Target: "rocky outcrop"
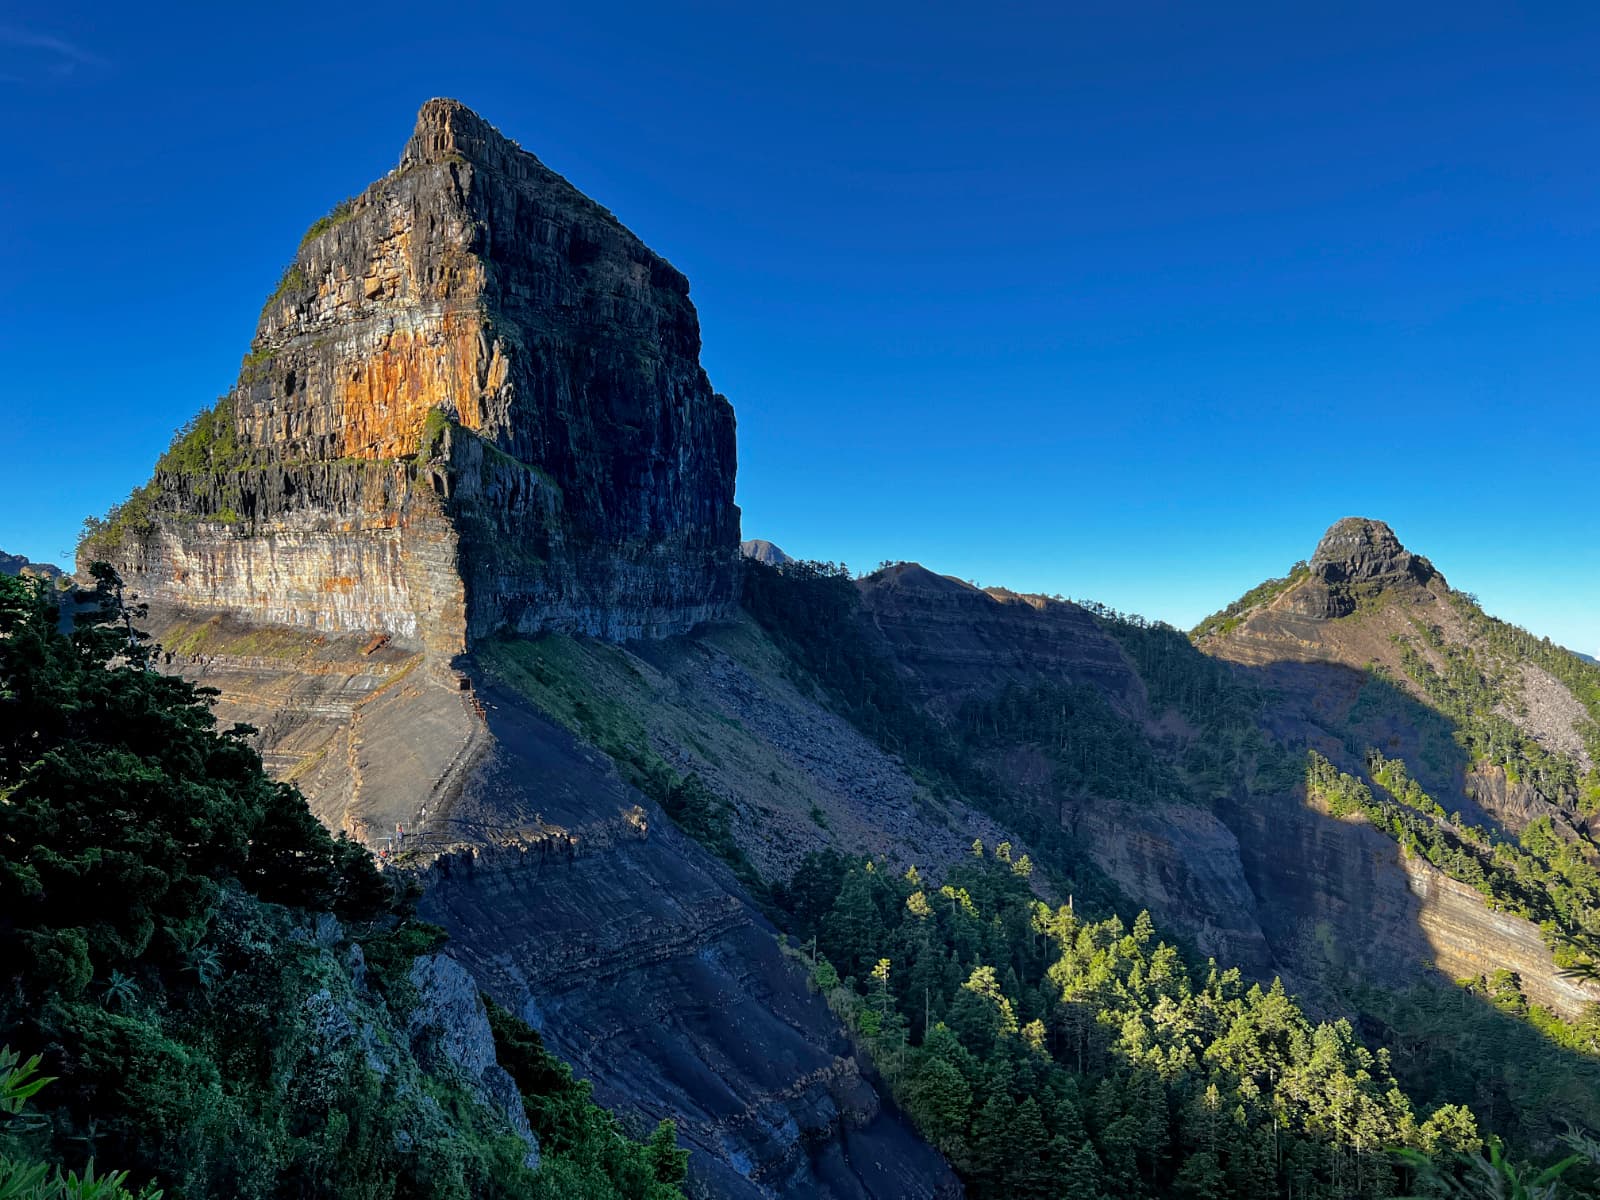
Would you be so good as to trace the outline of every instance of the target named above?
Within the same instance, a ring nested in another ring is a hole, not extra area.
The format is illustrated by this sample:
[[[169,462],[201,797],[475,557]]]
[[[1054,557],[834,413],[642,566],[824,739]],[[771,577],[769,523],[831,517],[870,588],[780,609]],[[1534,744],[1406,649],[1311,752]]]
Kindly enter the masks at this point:
[[[517,1118],[473,998],[480,987],[529,1019],[628,1125],[642,1132],[669,1116],[692,1151],[693,1188],[723,1197],[959,1197],[948,1166],[880,1096],[823,1000],[729,871],[619,778],[609,762],[488,681],[471,652],[499,634],[559,631],[613,640],[659,638],[735,612],[740,560],[732,411],[698,366],[699,331],[686,280],[603,209],[457,103],[429,101],[396,170],[313,226],[265,309],[236,388],[172,446],[152,480],[80,548],[80,565],[108,557],[150,609],[162,666],[217,689],[218,720],[253,724],[267,765],[304,789],[317,816],[430,879],[422,911],[450,929],[449,957],[423,959],[411,978],[423,999],[408,1031],[419,1052],[435,1055],[487,1102]]]
[[[872,642],[896,666],[909,689],[936,719],[951,719],[969,699],[991,697],[1013,686],[1076,684],[1099,692],[1120,718],[1162,740],[1171,733],[1150,710],[1144,685],[1117,643],[1086,610],[1070,602],[975,585],[902,562],[860,580],[861,618]],[[1183,931],[1203,950],[1265,978],[1280,967],[1258,921],[1258,900],[1246,880],[1235,835],[1212,813],[1193,804],[1139,805],[1060,786],[1054,759],[1025,742],[987,756],[981,764],[1009,797],[1022,798],[1065,828],[1099,869],[1137,903],[1148,907],[1164,927]]]
[[[1238,836],[1214,812],[1195,806],[1177,805],[1148,808],[1080,796],[1061,805],[1061,821],[1098,866],[1127,896],[1156,915],[1164,927],[1185,932],[1200,952],[1261,979],[1295,973],[1293,960],[1278,953],[1262,929],[1262,907],[1271,907],[1276,898],[1255,894],[1245,873]]]
[[[938,1197],[960,1194],[951,1171],[881,1096],[823,1001],[730,872],[617,775],[612,764],[492,679],[471,654],[447,677],[426,669],[427,653],[367,637],[262,627],[228,617],[182,617],[155,627],[167,667],[220,690],[218,719],[253,723],[268,766],[303,787],[320,818],[426,873],[422,914],[451,931],[446,953],[470,973],[470,985],[447,960],[425,959],[412,978],[427,1003],[412,1017],[412,1039],[421,1050],[440,1048],[486,1102],[504,1101],[465,993],[477,987],[529,1020],[630,1128],[645,1134],[662,1116],[675,1119],[698,1186],[715,1196]],[[878,751],[811,705],[811,720],[771,753],[786,785],[806,777],[779,757],[794,754],[818,778],[801,798],[837,813],[840,833],[881,843],[887,829],[920,813],[913,783]],[[745,698],[723,724],[706,696],[758,686],[719,653],[707,659],[695,638],[621,648],[583,643],[630,680],[675,659],[697,719],[752,747],[770,742],[769,725],[797,720],[765,697]],[[807,734],[846,740],[833,774],[824,775]],[[916,860],[959,853],[955,832],[931,830]],[[840,810],[865,791],[881,796],[850,825]],[[806,707],[786,683],[769,680],[779,702]],[[752,810],[749,833],[766,826],[765,814]],[[707,748],[735,747],[706,732]],[[798,799],[774,785],[773,795],[793,805]]]
[[[529,1124],[522,1097],[512,1077],[499,1065],[495,1043],[477,983],[460,964],[443,954],[423,955],[414,962],[409,978],[420,999],[408,1017],[407,1032],[414,1053],[424,1065],[453,1071],[479,1101],[504,1116],[509,1127],[529,1147],[523,1164],[536,1170],[540,1162],[540,1145]]]
[[[397,169],[314,225],[266,306],[238,381],[228,397],[165,456],[153,480],[79,554],[108,557],[146,600],[330,632],[382,631],[447,656],[496,631],[569,630],[617,639],[680,632],[732,609],[739,565],[733,412],[698,365],[699,330],[686,279],[600,207],[460,104],[440,99],[425,104]]]
[[[1309,561],[1310,572],[1328,584],[1369,582],[1384,583],[1407,579],[1424,583],[1436,573],[1428,561],[1407,551],[1386,523],[1366,518],[1352,517],[1339,520],[1326,531]]]
[[[1363,669],[1370,663],[1380,664],[1398,676],[1400,672],[1396,636],[1416,636],[1418,622],[1439,625],[1449,636],[1461,636],[1461,622],[1448,603],[1450,586],[1427,559],[1407,551],[1387,524],[1364,518],[1344,518],[1330,527],[1317,546],[1306,573],[1227,623],[1226,630],[1205,638],[1199,645],[1209,654],[1241,664],[1273,670],[1283,664],[1321,662]]]
[[[643,1126],[671,1116],[693,1156],[695,1178],[709,1194],[733,1198],[793,1196],[928,1198],[959,1195],[959,1185],[938,1155],[917,1140],[866,1079],[822,998],[807,992],[803,971],[780,950],[776,934],[724,868],[641,794],[623,784],[610,764],[504,690],[491,685],[481,693],[494,745],[449,816],[433,828],[433,837],[470,839],[436,858],[422,912],[451,930],[454,950],[492,996],[540,1030],[548,1045],[596,1084],[596,1098]]]
[[[1324,535],[1309,562],[1310,578],[1294,589],[1284,607],[1311,617],[1334,619],[1355,612],[1362,597],[1372,597],[1382,591],[1432,585],[1444,590],[1447,585],[1428,560],[1407,551],[1386,523],[1366,518],[1350,517],[1336,522]]]
[[[1477,891],[1449,877],[1358,818],[1336,819],[1297,792],[1223,804],[1219,813],[1235,832],[1250,889],[1261,899],[1257,912],[1275,960],[1315,998],[1324,984],[1335,991],[1348,985],[1405,987],[1430,978],[1443,981],[1484,976],[1502,968],[1518,973],[1529,999],[1574,1019],[1600,997],[1592,987],[1560,977],[1537,926],[1514,915],[1491,910]]]
[[[1573,1017],[1595,996],[1560,977],[1536,925],[1490,908],[1482,896],[1411,856],[1362,821],[1338,820],[1308,805],[1303,790],[1229,789],[1208,804],[1132,802],[1065,784],[1050,752],[1023,739],[986,753],[980,763],[1006,794],[1058,819],[1075,843],[1132,902],[1149,907],[1163,925],[1186,932],[1198,948],[1263,979],[1281,973],[1314,1001],[1356,981],[1398,986],[1507,968],[1519,972],[1531,999]],[[1468,634],[1443,578],[1426,559],[1408,552],[1382,522],[1350,518],[1331,527],[1309,564],[1203,647],[1240,665],[1241,681],[1261,695],[1261,730],[1293,751],[1311,746],[1358,772],[1366,744],[1413,765],[1419,779],[1468,820],[1520,828],[1537,815],[1573,820],[1497,769],[1469,769],[1440,714],[1403,685],[1398,638],[1410,638],[1443,663],[1419,635],[1419,621],[1449,641]],[[1069,682],[1095,688],[1166,761],[1183,765],[1203,737],[1175,712],[1153,711],[1143,684],[1114,639],[1076,605],[969,584],[902,563],[861,581],[861,618],[921,702],[937,717],[950,718],[968,700],[1015,686]],[[1532,722],[1545,745],[1575,748],[1575,736],[1560,734],[1583,710],[1546,672],[1524,670],[1518,720]],[[1370,676],[1363,668],[1372,661],[1390,665],[1388,676]]]
[[[1582,840],[1590,821],[1484,758],[1474,762],[1413,672],[1418,664],[1446,677],[1461,654],[1505,692],[1494,712],[1582,772],[1590,763],[1578,727],[1588,715],[1571,691],[1547,671],[1482,642],[1485,620],[1424,557],[1409,553],[1384,523],[1351,517],[1332,526],[1316,549],[1305,577],[1241,612],[1237,621],[1199,643],[1205,652],[1238,664],[1245,679],[1266,687],[1262,723],[1285,746],[1315,748],[1352,773],[1362,774],[1366,747],[1400,760],[1443,808],[1471,824],[1514,836],[1536,818],[1547,817],[1561,836]],[[1594,991],[1562,978],[1536,925],[1490,908],[1481,894],[1439,872],[1359,820],[1334,820],[1293,793],[1226,805],[1221,814],[1235,832],[1252,889],[1262,899],[1263,927],[1279,960],[1309,973],[1330,962],[1395,985],[1416,978],[1423,962],[1454,979],[1504,967],[1518,972],[1529,997],[1571,1017],[1596,998]]]

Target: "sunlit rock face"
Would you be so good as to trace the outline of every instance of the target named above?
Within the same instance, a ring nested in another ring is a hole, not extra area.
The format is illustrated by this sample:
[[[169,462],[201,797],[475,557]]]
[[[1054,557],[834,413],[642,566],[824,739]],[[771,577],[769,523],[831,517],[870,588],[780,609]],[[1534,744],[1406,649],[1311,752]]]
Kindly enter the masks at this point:
[[[165,463],[149,486],[145,519],[125,522],[79,557],[108,556],[147,599],[331,632],[379,631],[451,654],[498,630],[581,632],[614,639],[663,636],[727,614],[735,602],[739,549],[733,410],[699,367],[699,326],[685,277],[577,190],[456,101],[428,101],[397,169],[313,226],[265,307],[237,384],[218,411],[232,436],[225,455]]]

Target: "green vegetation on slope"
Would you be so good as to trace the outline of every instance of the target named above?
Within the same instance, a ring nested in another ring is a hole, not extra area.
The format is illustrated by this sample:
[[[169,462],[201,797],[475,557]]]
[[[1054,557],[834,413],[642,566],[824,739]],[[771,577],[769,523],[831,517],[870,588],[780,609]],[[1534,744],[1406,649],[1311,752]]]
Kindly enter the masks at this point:
[[[1213,635],[1221,636],[1230,632],[1240,624],[1248,611],[1270,601],[1308,577],[1310,568],[1303,560],[1295,563],[1286,577],[1269,579],[1253,588],[1221,610],[1205,618],[1190,631],[1189,637],[1196,642]]]
[[[250,463],[248,453],[238,442],[234,426],[233,400],[223,396],[212,408],[201,411],[175,432],[168,448],[157,461],[155,474],[222,475],[240,470]],[[155,504],[160,494],[155,478],[134,489],[127,499],[113,507],[104,518],[86,517],[80,539],[84,552],[92,557],[110,554],[126,536],[143,537],[151,531],[156,513]],[[237,497],[232,497],[207,519],[230,523],[238,522]]]
[[[969,707],[947,728],[937,727],[901,693],[893,672],[863,640],[854,617],[856,589],[843,572],[811,563],[782,568],[750,567],[745,605],[795,659],[802,686],[814,679],[837,710],[931,777],[946,779],[1035,841],[1041,871],[1060,879],[1069,863],[1081,912],[1132,911],[1112,890],[1086,887],[1093,870],[1072,857],[1076,847],[1040,827],[984,775],[982,764],[1018,744],[1049,753],[1061,764],[1055,783],[1066,792],[1154,802],[1292,794],[1307,778],[1307,757],[1265,733],[1270,697],[1250,672],[1206,656],[1178,631],[1093,604],[1083,605],[1120,644],[1145,683],[1152,712],[1179,714],[1188,728],[1168,738],[1129,742],[1139,732],[1104,720],[1103,701],[1083,703],[1074,688],[1020,687]],[[1455,992],[1432,986],[1351,996],[1349,1011],[1372,1014],[1399,1039],[1433,1037],[1453,1050],[1436,1058],[1409,1052],[1402,1066],[1407,1086],[1436,1100],[1486,1096],[1489,1124],[1511,1136],[1522,1153],[1548,1146],[1561,1097],[1594,1093],[1600,1065],[1593,1057],[1594,1020],[1567,1022],[1521,998],[1520,983],[1489,976]],[[1493,906],[1540,922],[1561,963],[1577,960],[1582,946],[1572,940],[1588,925],[1590,870],[1583,853],[1542,819],[1531,824],[1518,845],[1447,817],[1398,760],[1372,754],[1367,765],[1385,780],[1376,790],[1353,776],[1343,776],[1362,796],[1346,801],[1413,851],[1479,889]],[[1418,724],[1434,776],[1448,777],[1461,758],[1452,718],[1414,700],[1376,673],[1362,690],[1347,722],[1330,727],[1356,758],[1396,724]],[[1592,1126],[1600,1117],[1593,1102],[1565,1109]],[[1426,1010],[1440,1023],[1430,1031],[1405,1016]],[[858,704],[849,690],[860,682],[874,702]],[[1492,1028],[1500,1031],[1486,1050],[1471,1049]]]
[[[892,665],[865,639],[855,614],[861,600],[846,568],[795,560],[777,568],[747,559],[743,599],[745,609],[792,662],[792,678],[804,690],[819,690],[827,703],[882,748],[902,756],[915,775],[940,797],[961,796],[1022,836],[1039,852],[1041,870],[1062,890],[1109,911],[1122,900],[1114,884],[1099,872],[1052,815],[997,783],[981,764],[986,745],[963,736],[964,729],[994,741],[1002,711],[976,702],[949,728],[940,726],[913,701]],[[1110,728],[1126,729],[1099,698],[1076,691],[1069,700]],[[1069,745],[1061,765],[1069,780],[1082,764],[1075,765]],[[1014,702],[1006,712],[1008,719],[1035,721]],[[1125,742],[1120,749],[1134,762],[1142,753]],[[1091,769],[1103,776],[1106,771],[1097,764]],[[1143,789],[1148,779],[1129,786]]]
[[[669,1197],[676,1194],[670,1130],[643,1146],[627,1141],[550,1060],[541,1060],[548,1090],[524,1095],[530,1108],[559,1103],[571,1129],[534,1174],[522,1165],[528,1148],[445,1059],[413,1049],[406,1030],[417,996],[410,965],[438,943],[438,931],[409,920],[409,903],[360,846],[328,835],[293,788],[268,779],[242,728],[218,732],[203,690],[149,669],[113,572],[98,566],[100,612],[69,637],[59,632],[48,590],[30,578],[0,577],[0,1016],[0,1044],[41,1061],[52,1082],[0,1126],[0,1153],[12,1164],[112,1163],[171,1197]],[[504,1019],[497,1030],[501,1056],[525,1066],[529,1038]],[[643,1172],[661,1186],[652,1192],[635,1187]]]
[[[1589,1053],[1561,1049],[1561,1030],[1548,1014],[1534,1014],[1514,972],[1499,970],[1469,981],[1460,990],[1422,984],[1401,990],[1360,985],[1340,993],[1341,1003],[1362,1014],[1362,1029],[1371,1042],[1388,1048],[1395,1073],[1415,1101],[1431,1106],[1446,1103],[1468,1104],[1478,1116],[1483,1130],[1495,1130],[1522,1151],[1537,1147],[1546,1154],[1570,1127],[1600,1129],[1600,1059]],[[1592,1017],[1571,1027],[1592,1041],[1598,1031]]]
[[[1451,601],[1465,621],[1471,638],[1485,647],[1490,655],[1505,661],[1519,661],[1531,663],[1552,675],[1567,688],[1588,713],[1589,722],[1578,730],[1594,760],[1600,761],[1600,665],[1521,628],[1488,615],[1468,597],[1453,592]]]
[[[1087,685],[1039,684],[1031,686],[1013,685],[992,699],[974,698],[962,706],[953,727],[973,752],[997,751],[1008,745],[1026,744],[1043,750],[1056,765],[1054,783],[1060,794],[1093,796],[1148,805],[1191,800],[1186,781],[1154,749],[1138,725],[1114,712],[1099,690]]]
[[[1558,837],[1548,816],[1532,821],[1516,842],[1490,836],[1479,828],[1447,817],[1442,807],[1411,778],[1402,759],[1389,759],[1373,749],[1367,756],[1371,778],[1388,795],[1379,795],[1359,779],[1338,770],[1314,750],[1307,756],[1307,792],[1324,800],[1336,817],[1359,811],[1407,850],[1482,893],[1491,908],[1523,917],[1539,926],[1561,966],[1571,965],[1586,946],[1600,946],[1600,874],[1576,842]],[[1600,1042],[1582,1048],[1600,1051]]]
[[[1229,665],[1197,651],[1187,637],[1169,625],[1089,605],[1102,630],[1118,641],[1144,682],[1152,712],[1177,711],[1193,731],[1176,762],[1195,800],[1204,801],[1235,794],[1241,786],[1254,796],[1286,792],[1299,781],[1298,759],[1262,731],[1261,718],[1267,693]]]
[[[158,493],[153,480],[133,489],[125,500],[112,506],[104,518],[89,516],[85,518],[80,536],[80,550],[92,557],[111,553],[124,538],[130,535],[141,537],[148,534],[153,527],[154,505]]]
[[[236,439],[234,403],[231,397],[222,397],[210,409],[202,410],[177,431],[169,447],[157,462],[156,470],[160,473],[185,474],[215,473],[239,469],[248,462],[248,455]]]
[[[569,1066],[546,1051],[539,1033],[492,1001],[485,1001],[499,1059],[523,1094],[525,1112],[547,1158],[539,1181],[547,1194],[567,1200],[601,1200],[613,1196],[636,1200],[682,1200],[678,1186],[686,1177],[689,1153],[677,1147],[674,1123],[663,1119],[645,1143],[634,1143],[623,1134],[613,1117],[592,1102],[592,1084],[574,1078]]]
[[[1482,894],[1490,908],[1520,916],[1538,925],[1562,966],[1575,960],[1575,948],[1600,939],[1595,923],[1600,912],[1600,875],[1571,845],[1552,836],[1548,820],[1533,826],[1527,843],[1541,848],[1542,855],[1506,841],[1493,841],[1476,827],[1450,824],[1440,807],[1407,775],[1403,763],[1372,752],[1368,763],[1374,779],[1387,794],[1381,796],[1360,779],[1339,770],[1314,750],[1307,757],[1306,782],[1308,794],[1324,803],[1334,817],[1359,813],[1404,849]],[[1584,1019],[1569,1023],[1550,1010],[1528,1003],[1508,971],[1479,984],[1500,1008],[1525,1017],[1557,1044],[1575,1050],[1600,1054],[1600,1005],[1595,1005]],[[1517,994],[1513,1003],[1508,988]]]
[[[299,245],[302,250],[313,240],[329,230],[347,222],[354,214],[354,198],[348,198],[337,203],[329,212],[312,223],[303,235]]]
[[[536,707],[611,757],[627,781],[657,803],[684,830],[725,861],[757,900],[765,900],[768,889],[733,837],[730,806],[708,788],[696,773],[680,774],[652,749],[648,732],[627,705],[604,694],[596,687],[588,656],[601,656],[610,672],[634,673],[623,652],[615,647],[551,636],[534,640],[510,638],[477,647],[478,661],[500,681],[530,700]]]
[[[1315,1023],[1279,987],[1244,986],[1236,971],[1191,972],[1175,949],[1158,941],[1148,917],[1089,922],[1039,901],[1003,850],[955,870],[937,891],[912,871],[895,878],[873,862],[814,855],[781,893],[818,985],[868,1048],[906,1111],[956,1165],[974,1199],[1079,1197],[1383,1197],[1401,1194],[1407,1182],[1388,1151],[1403,1144],[1430,1153],[1477,1148],[1480,1139],[1472,1112],[1450,1104],[1421,1115],[1396,1085],[1384,1052],[1369,1053],[1346,1021]]]
[[[864,644],[852,616],[859,606],[859,594],[846,567],[796,560],[777,567],[746,559],[743,596],[744,608],[802,670],[794,678],[803,686],[820,685],[834,707],[866,735],[914,765],[937,770],[959,769],[952,739],[912,702],[889,662]]]
[[[1594,721],[1600,672],[1573,655],[1483,614],[1471,601],[1457,595],[1451,598],[1473,634],[1471,645],[1446,640],[1439,628],[1416,623],[1420,639],[1444,660],[1444,670],[1436,669],[1413,642],[1397,635],[1403,669],[1433,705],[1454,723],[1456,741],[1474,762],[1501,767],[1510,783],[1526,783],[1547,800],[1569,811],[1600,814],[1600,765],[1584,773],[1573,757],[1547,749],[1506,715],[1520,705],[1518,663],[1526,660],[1549,671],[1568,687],[1592,717],[1577,731],[1593,754],[1600,748],[1600,728]]]

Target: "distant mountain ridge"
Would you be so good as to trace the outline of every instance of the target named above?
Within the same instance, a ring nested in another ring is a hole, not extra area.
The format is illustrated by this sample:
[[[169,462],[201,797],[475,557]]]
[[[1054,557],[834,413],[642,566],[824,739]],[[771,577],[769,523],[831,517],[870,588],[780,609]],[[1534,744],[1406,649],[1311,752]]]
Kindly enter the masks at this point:
[[[13,575],[29,574],[52,580],[62,578],[65,573],[54,564],[34,562],[24,556],[10,554],[0,551],[0,574]]]
[[[791,557],[773,543],[764,539],[748,539],[741,542],[741,552],[744,557],[772,566],[779,566],[793,561]]]

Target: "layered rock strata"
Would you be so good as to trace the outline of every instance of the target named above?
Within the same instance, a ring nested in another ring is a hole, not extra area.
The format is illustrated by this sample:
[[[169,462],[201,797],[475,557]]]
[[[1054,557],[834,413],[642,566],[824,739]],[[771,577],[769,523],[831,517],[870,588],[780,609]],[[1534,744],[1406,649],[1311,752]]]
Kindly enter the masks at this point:
[[[859,581],[862,613],[878,645],[936,712],[953,713],[966,698],[994,695],[1009,685],[1048,681],[1091,685],[1102,691],[1119,712],[1129,713],[1143,710],[1145,688],[1114,642],[1099,629],[1087,611],[1069,602],[997,589],[986,590],[953,577],[939,575],[916,563],[897,563]]]
[[[821,997],[808,992],[802,971],[782,953],[775,932],[722,866],[616,775],[610,764],[504,690],[490,684],[482,693],[494,744],[457,806],[431,835],[471,838],[438,855],[422,911],[451,930],[457,952],[489,994],[539,1028],[553,1049],[595,1082],[599,1102],[650,1121],[670,1115],[693,1153],[696,1182],[707,1194],[739,1200],[786,1196],[923,1200],[960,1195],[959,1183],[938,1155],[915,1137],[905,1119],[880,1099]]]
[[[735,600],[739,549],[733,412],[698,365],[699,327],[685,277],[575,188],[455,101],[426,103],[397,169],[313,225],[265,308],[236,386],[163,460],[153,481],[79,555],[108,557],[148,600],[252,620],[336,632],[384,632],[450,655],[492,632],[560,629],[618,639],[678,632],[727,613]]]
[[[1210,803],[1134,804],[1062,785],[1050,756],[1020,741],[987,755],[983,764],[1011,795],[1055,816],[1087,856],[1135,902],[1149,907],[1163,925],[1186,932],[1198,948],[1263,979],[1280,973],[1313,1001],[1353,982],[1394,986],[1480,974],[1502,967],[1519,972],[1529,998],[1574,1018],[1600,996],[1593,988],[1562,978],[1535,924],[1489,908],[1481,895],[1443,875],[1361,821],[1339,820],[1308,805],[1303,789],[1228,793]],[[1391,677],[1402,678],[1394,635],[1416,633],[1416,619],[1441,624],[1447,637],[1464,637],[1443,578],[1426,559],[1408,552],[1384,523],[1356,518],[1335,523],[1319,544],[1307,575],[1204,648],[1238,663],[1242,681],[1260,692],[1262,729],[1289,748],[1313,747],[1356,772],[1363,764],[1344,745],[1358,703],[1383,714],[1367,733],[1390,754],[1423,767],[1423,741],[1448,725],[1417,696],[1360,670],[1369,661],[1392,663]],[[860,581],[863,627],[934,716],[949,719],[971,698],[994,695],[1009,686],[1069,682],[1096,688],[1163,756],[1182,763],[1197,735],[1177,713],[1153,711],[1144,685],[1116,642],[1083,609],[1069,603],[976,586],[901,563]],[[1463,771],[1443,772],[1438,793],[1470,817],[1519,825],[1539,814],[1569,819],[1492,771]],[[1537,710],[1551,726],[1580,710],[1551,700]]]

